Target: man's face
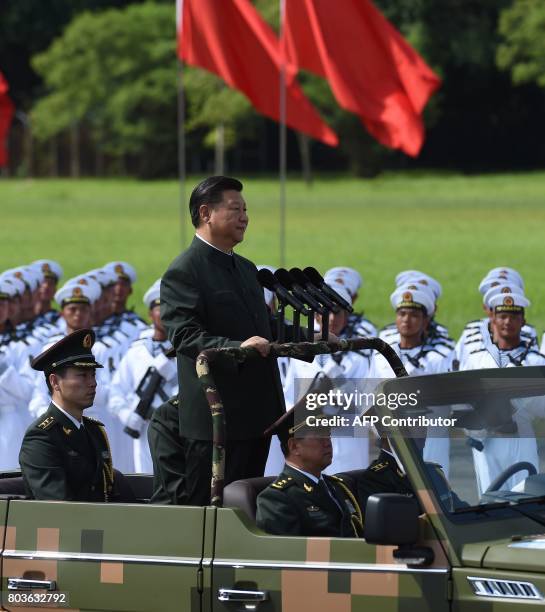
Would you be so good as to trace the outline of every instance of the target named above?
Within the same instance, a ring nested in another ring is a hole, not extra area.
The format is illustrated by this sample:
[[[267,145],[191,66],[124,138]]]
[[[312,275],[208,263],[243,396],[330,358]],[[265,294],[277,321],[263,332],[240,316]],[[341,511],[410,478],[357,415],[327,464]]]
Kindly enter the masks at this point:
[[[523,313],[509,313],[501,312],[492,315],[491,323],[496,336],[501,339],[510,342],[515,343],[520,340],[520,332],[525,322]]]
[[[166,335],[166,331],[161,321],[160,312],[160,306],[154,306],[149,312],[150,317],[154,326],[155,330],[162,334]]]
[[[113,286],[113,301],[117,304],[125,305],[127,300],[129,296],[132,292],[132,287],[131,282],[127,279],[119,278]]]
[[[91,367],[85,368],[68,367],[62,377],[53,373],[48,376],[54,393],[58,395],[65,407],[84,409],[92,406],[95,396],[97,383],[96,382],[95,369]]]
[[[44,277],[44,278],[39,287],[38,296],[39,300],[43,302],[50,302],[53,298],[56,291],[57,283],[55,279],[50,277]]]
[[[9,304],[8,311],[9,309],[8,317],[9,321],[14,325],[18,324],[21,319],[21,299],[19,295],[16,295],[9,299]]]
[[[0,299],[0,325],[3,325],[9,317],[9,299]]]
[[[61,313],[66,322],[67,326],[74,331],[89,327],[91,324],[91,308],[89,304],[81,303],[72,303],[64,306]]]
[[[348,319],[348,314],[345,310],[341,310],[337,313],[329,312],[329,332],[338,336],[340,335],[342,331],[346,326]],[[322,315],[316,315],[316,318],[321,328],[322,322]]]
[[[304,466],[303,469],[308,468],[304,471],[316,472],[320,472],[330,465],[333,459],[333,451],[330,435],[325,435],[321,437],[314,435],[309,435],[300,438],[294,437],[287,442],[290,449],[290,454],[295,457],[299,465]]]
[[[396,311],[396,324],[398,331],[402,337],[414,337],[422,333],[426,330],[429,320],[425,315],[423,311],[415,308],[401,308]]]
[[[212,237],[219,242],[233,247],[238,243],[242,242],[249,220],[247,213],[246,204],[240,192],[233,190],[227,190],[223,192],[223,201],[213,207],[204,204],[201,208],[204,215],[204,222],[207,223]]]

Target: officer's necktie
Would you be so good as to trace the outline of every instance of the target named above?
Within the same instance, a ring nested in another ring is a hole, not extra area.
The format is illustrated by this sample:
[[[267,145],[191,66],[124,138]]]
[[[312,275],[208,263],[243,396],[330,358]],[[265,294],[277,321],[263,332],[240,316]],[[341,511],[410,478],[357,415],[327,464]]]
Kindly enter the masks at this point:
[[[326,481],[322,476],[318,483],[318,487],[323,493],[328,495],[334,502],[340,511],[343,512],[342,508],[339,502],[336,498],[333,492],[330,488]]]

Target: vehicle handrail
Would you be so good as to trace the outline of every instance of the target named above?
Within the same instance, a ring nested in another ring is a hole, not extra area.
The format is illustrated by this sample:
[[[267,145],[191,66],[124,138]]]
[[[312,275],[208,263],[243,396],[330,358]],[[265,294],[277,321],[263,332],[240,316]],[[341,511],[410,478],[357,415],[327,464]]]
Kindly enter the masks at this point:
[[[198,356],[196,362],[196,371],[211,411],[213,434],[212,476],[211,483],[211,500],[210,505],[217,507],[223,507],[223,496],[225,465],[225,416],[221,397],[216,387],[210,366],[219,359],[231,359],[239,363],[255,359],[262,358],[257,349],[253,347],[236,348],[227,347],[223,348],[203,350]],[[299,343],[271,344],[269,357],[291,357],[311,361],[316,355],[340,352],[357,351],[369,349],[376,350],[384,356],[397,377],[403,377],[408,375],[398,355],[391,346],[379,338],[367,337],[340,339],[334,342],[319,341],[314,343],[306,342]]]

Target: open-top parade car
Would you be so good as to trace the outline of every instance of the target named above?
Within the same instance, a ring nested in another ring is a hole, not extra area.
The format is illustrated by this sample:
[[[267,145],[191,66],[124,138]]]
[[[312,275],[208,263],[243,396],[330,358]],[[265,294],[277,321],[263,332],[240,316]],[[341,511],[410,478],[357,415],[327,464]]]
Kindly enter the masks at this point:
[[[544,453],[539,436],[545,413],[545,368],[535,367],[466,372],[407,378],[400,363],[377,339],[325,343],[273,346],[273,354],[297,356],[366,348],[380,349],[401,377],[385,381],[382,388],[389,393],[419,393],[418,407],[398,408],[399,424],[388,427],[388,441],[406,472],[416,498],[389,493],[369,497],[365,515],[365,539],[268,536],[255,525],[256,497],[272,478],[249,479],[223,487],[223,412],[208,363],[220,357],[230,359],[260,358],[250,349],[223,349],[204,352],[196,365],[213,411],[215,451],[211,506],[201,507],[150,505],[152,476],[124,476],[140,504],[48,502],[25,499],[20,473],[5,474],[0,481],[0,542],[3,609],[56,607],[77,610],[162,611],[221,611],[234,610],[344,612],[425,610],[434,611],[511,611],[545,604],[545,499]],[[535,445],[540,465],[517,461],[481,490],[474,467],[475,457],[492,438],[498,442]],[[427,429],[402,425],[404,417],[447,413],[458,421],[442,441],[449,446],[448,479],[439,477],[423,459],[422,445]],[[377,417],[393,416],[387,405],[372,407]],[[520,427],[522,414],[531,430]]]

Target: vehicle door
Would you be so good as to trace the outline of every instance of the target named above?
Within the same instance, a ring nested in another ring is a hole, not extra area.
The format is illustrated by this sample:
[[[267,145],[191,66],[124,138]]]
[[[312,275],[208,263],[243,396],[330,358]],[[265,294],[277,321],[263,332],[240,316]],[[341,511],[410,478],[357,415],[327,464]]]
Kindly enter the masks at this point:
[[[286,537],[267,535],[260,531],[240,509],[217,509],[216,524],[215,554],[212,563],[211,603],[213,612],[225,612],[229,610],[244,610],[245,604],[257,604],[257,611],[294,612],[309,610],[316,612],[367,612],[374,609],[383,612],[414,609],[420,611],[440,612],[449,610],[447,595],[448,565],[438,542],[434,563],[428,567],[411,568],[394,563],[392,547],[370,545],[360,539]],[[433,538],[429,535],[431,527],[425,520],[421,530],[428,546]]]
[[[75,609],[134,611],[201,610],[201,591],[199,587],[203,549],[204,508],[139,504],[100,504],[19,500],[9,502],[2,574],[2,589],[5,593],[47,593],[47,589],[66,594],[68,608]],[[11,610],[4,600],[4,607]]]

